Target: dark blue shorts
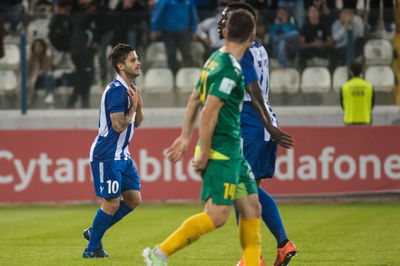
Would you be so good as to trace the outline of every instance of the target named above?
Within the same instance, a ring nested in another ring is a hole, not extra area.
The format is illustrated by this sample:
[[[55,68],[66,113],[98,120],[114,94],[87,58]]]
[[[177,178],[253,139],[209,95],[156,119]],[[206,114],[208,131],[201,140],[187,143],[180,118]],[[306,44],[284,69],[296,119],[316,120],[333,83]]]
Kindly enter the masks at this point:
[[[120,197],[121,193],[128,190],[135,190],[140,191],[140,179],[135,166],[132,160],[128,159],[128,160],[97,161],[92,161],[91,166],[96,196],[104,198],[113,198]]]
[[[243,139],[243,151],[244,155],[252,169],[254,175],[256,179],[265,178],[272,178],[274,174],[277,151],[277,143],[274,141],[266,141],[251,139]]]

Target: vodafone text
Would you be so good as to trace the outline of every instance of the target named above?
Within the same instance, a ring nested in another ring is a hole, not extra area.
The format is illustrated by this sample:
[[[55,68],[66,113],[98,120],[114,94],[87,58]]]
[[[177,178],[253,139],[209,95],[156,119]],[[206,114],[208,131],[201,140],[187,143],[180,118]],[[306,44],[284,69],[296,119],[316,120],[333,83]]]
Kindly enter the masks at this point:
[[[361,154],[356,157],[346,154],[335,154],[335,147],[328,146],[323,148],[319,156],[307,155],[299,156],[295,162],[294,150],[287,150],[286,155],[278,156],[276,163],[276,169],[275,176],[280,180],[292,180],[296,177],[301,180],[314,180],[318,179],[327,180],[332,178],[336,178],[340,180],[347,180],[355,178],[363,179],[380,179],[385,176],[390,179],[400,179],[400,154],[389,154],[383,158],[379,157],[375,154]]]

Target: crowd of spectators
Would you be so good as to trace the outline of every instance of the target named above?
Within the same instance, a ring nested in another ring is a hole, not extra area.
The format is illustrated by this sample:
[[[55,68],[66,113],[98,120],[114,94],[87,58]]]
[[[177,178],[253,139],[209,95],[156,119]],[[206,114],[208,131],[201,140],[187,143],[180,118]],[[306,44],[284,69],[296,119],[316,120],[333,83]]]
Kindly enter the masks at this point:
[[[203,60],[224,43],[219,38],[216,25],[222,9],[229,0],[66,0],[34,0],[30,1],[16,0],[6,0],[0,2],[0,45],[5,34],[18,32],[18,24],[29,24],[27,17],[33,17],[45,13],[50,20],[48,39],[44,41],[57,53],[69,53],[76,71],[71,79],[71,86],[74,88],[66,107],[73,108],[80,97],[83,108],[89,107],[90,86],[94,82],[96,53],[99,61],[98,75],[103,85],[111,79],[112,73],[107,64],[108,47],[124,41],[144,51],[152,41],[161,41],[165,44],[168,66],[175,74],[180,67],[192,66],[194,61],[190,52],[190,41],[200,41],[205,49]],[[337,66],[349,65],[361,56],[367,32],[373,33],[378,30],[379,6],[382,1],[384,30],[391,33],[394,19],[393,0],[370,0],[366,2],[354,0],[343,1],[329,0],[246,0],[259,10],[257,37],[266,47],[270,57],[275,59],[281,67],[293,67],[303,70],[312,58],[322,58],[326,60],[331,71]],[[182,54],[182,60],[177,61],[177,50]],[[146,61],[143,54],[138,53],[142,61]],[[0,58],[5,52],[0,49]],[[359,10],[360,2],[364,9]]]

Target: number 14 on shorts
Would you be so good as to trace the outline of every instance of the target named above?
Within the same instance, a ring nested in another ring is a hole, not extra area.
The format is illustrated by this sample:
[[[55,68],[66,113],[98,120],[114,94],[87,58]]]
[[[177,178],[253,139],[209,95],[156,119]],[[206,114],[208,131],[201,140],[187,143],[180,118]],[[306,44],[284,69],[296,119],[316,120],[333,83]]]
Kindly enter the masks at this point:
[[[232,201],[234,198],[236,185],[235,184],[225,183],[224,184],[225,188],[224,199],[228,199],[228,197],[230,197]]]

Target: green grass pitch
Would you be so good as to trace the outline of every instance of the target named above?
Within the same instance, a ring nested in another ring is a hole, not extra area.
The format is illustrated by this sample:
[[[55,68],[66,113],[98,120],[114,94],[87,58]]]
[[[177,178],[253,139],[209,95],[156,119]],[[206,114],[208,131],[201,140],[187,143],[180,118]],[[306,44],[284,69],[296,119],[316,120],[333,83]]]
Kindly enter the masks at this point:
[[[93,259],[87,260],[80,258],[86,242],[82,237],[82,231],[90,225],[98,206],[88,205],[60,207],[48,206],[0,207],[0,265],[144,265],[140,252],[147,246],[152,246],[161,241],[181,224],[184,219],[191,215],[202,211],[202,204],[143,204],[107,232],[102,242],[110,256],[106,259]],[[332,204],[278,204],[289,237],[297,244],[298,254],[292,261],[290,265],[330,265],[334,266],[349,265],[400,265],[400,203],[354,203]],[[173,255],[169,260],[169,265],[184,266],[235,265],[241,255],[240,247],[238,243],[238,232],[232,212],[229,220],[225,226],[205,236],[190,246]],[[262,253],[268,265],[272,265],[276,250],[275,241],[263,223],[262,226]]]

